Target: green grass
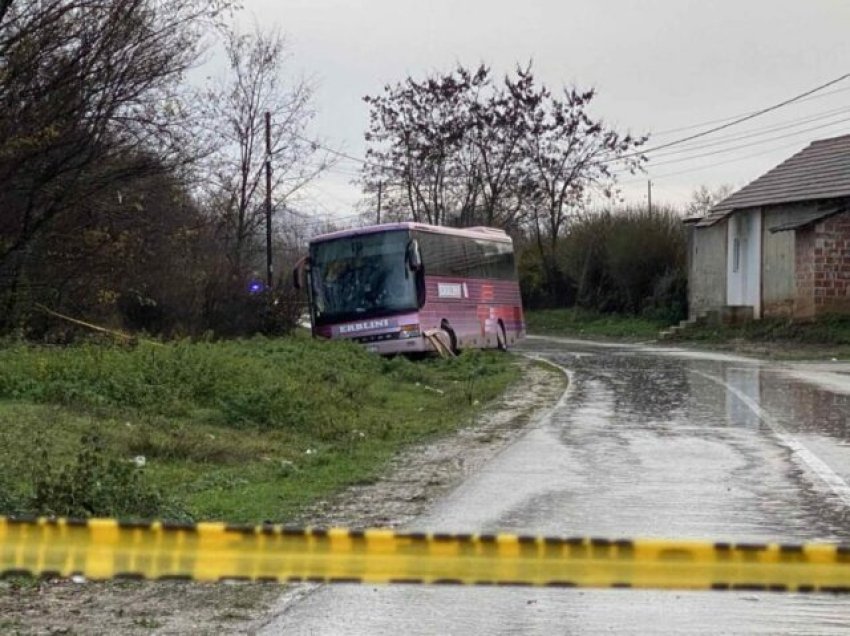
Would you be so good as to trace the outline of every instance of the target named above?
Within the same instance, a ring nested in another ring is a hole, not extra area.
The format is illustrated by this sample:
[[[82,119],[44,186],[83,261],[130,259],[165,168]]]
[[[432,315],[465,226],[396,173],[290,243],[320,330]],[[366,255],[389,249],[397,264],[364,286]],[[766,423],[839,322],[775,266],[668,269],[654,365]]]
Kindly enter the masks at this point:
[[[792,321],[787,319],[765,319],[753,321],[736,326],[714,325],[693,325],[683,332],[683,337],[690,340],[725,341],[736,339],[744,339],[755,342],[772,342],[779,341],[811,344],[850,345],[850,316],[826,316],[815,321],[807,322]]]
[[[573,308],[526,311],[525,315],[529,332],[533,334],[569,336],[567,337],[637,340],[654,339],[667,323],[639,317],[616,314],[604,314],[575,307]]]
[[[787,319],[764,319],[735,326],[719,325],[692,325],[675,335],[672,339],[676,341],[712,346],[729,346],[739,348],[762,345],[761,353],[786,358],[824,357],[850,358],[850,316],[840,316],[836,315],[823,317],[811,322],[792,321]]]
[[[850,359],[850,316],[832,315],[809,322],[791,321],[787,319],[765,319],[736,326],[716,325],[692,325],[668,338],[669,341],[711,348],[732,349],[742,352],[783,359],[798,359],[825,358]],[[527,311],[526,318],[529,332],[533,334],[550,335],[592,339],[613,339],[625,341],[654,340],[668,324],[639,317],[599,313],[577,308]]]
[[[0,349],[0,512],[136,516],[154,506],[159,516],[184,519],[222,519],[233,522],[287,521],[307,504],[351,484],[376,479],[388,459],[404,445],[447,432],[465,424],[480,405],[500,394],[519,373],[510,356],[472,351],[453,360],[430,359],[414,362],[404,358],[384,359],[347,344],[292,338],[218,343],[183,343],[161,346],[141,345],[136,349],[89,345],[67,348],[40,348],[14,344]],[[135,499],[120,496],[128,488],[140,494]],[[132,460],[144,457],[144,468],[136,469]]]

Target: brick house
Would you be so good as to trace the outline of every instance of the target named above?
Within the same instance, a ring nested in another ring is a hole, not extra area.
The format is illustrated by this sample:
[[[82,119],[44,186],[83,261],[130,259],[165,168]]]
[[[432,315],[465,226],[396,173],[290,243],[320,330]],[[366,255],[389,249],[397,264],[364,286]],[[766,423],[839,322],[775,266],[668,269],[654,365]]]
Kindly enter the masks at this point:
[[[715,315],[726,321],[767,317],[788,317],[807,319],[830,313],[850,313],[850,147],[850,134],[815,142],[716,205],[704,217],[685,220],[689,231],[689,320]]]

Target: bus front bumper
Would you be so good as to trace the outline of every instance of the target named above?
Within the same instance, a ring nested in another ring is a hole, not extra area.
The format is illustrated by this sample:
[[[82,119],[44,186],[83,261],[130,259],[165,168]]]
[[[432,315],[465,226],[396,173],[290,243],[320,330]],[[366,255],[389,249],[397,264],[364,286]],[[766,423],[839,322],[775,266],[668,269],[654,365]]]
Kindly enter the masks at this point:
[[[434,351],[434,347],[421,336],[411,338],[397,339],[363,343],[360,344],[368,351],[384,355],[392,355],[402,353],[417,353],[430,351]]]

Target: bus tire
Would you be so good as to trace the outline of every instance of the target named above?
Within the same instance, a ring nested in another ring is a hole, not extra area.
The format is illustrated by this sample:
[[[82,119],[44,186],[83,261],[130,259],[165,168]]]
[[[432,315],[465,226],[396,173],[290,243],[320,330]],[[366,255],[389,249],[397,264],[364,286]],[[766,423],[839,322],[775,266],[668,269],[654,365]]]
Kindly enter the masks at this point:
[[[508,348],[507,340],[506,335],[506,331],[503,322],[499,319],[497,327],[497,346],[498,350],[507,352]]]
[[[443,318],[440,328],[447,333],[449,339],[451,352],[456,355],[459,353],[457,339],[456,335],[454,331],[447,320]]]

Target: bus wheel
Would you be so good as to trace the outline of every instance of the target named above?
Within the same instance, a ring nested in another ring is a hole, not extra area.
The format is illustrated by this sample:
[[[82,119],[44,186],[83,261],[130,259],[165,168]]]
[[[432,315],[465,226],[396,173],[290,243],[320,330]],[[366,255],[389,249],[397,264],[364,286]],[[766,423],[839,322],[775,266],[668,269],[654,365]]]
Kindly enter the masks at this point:
[[[506,333],[504,325],[500,319],[497,326],[497,348],[501,351],[507,351],[508,348],[507,343]]]
[[[456,335],[449,323],[445,318],[441,322],[441,329],[447,333],[449,338],[450,346],[451,351],[456,355],[459,353]]]

